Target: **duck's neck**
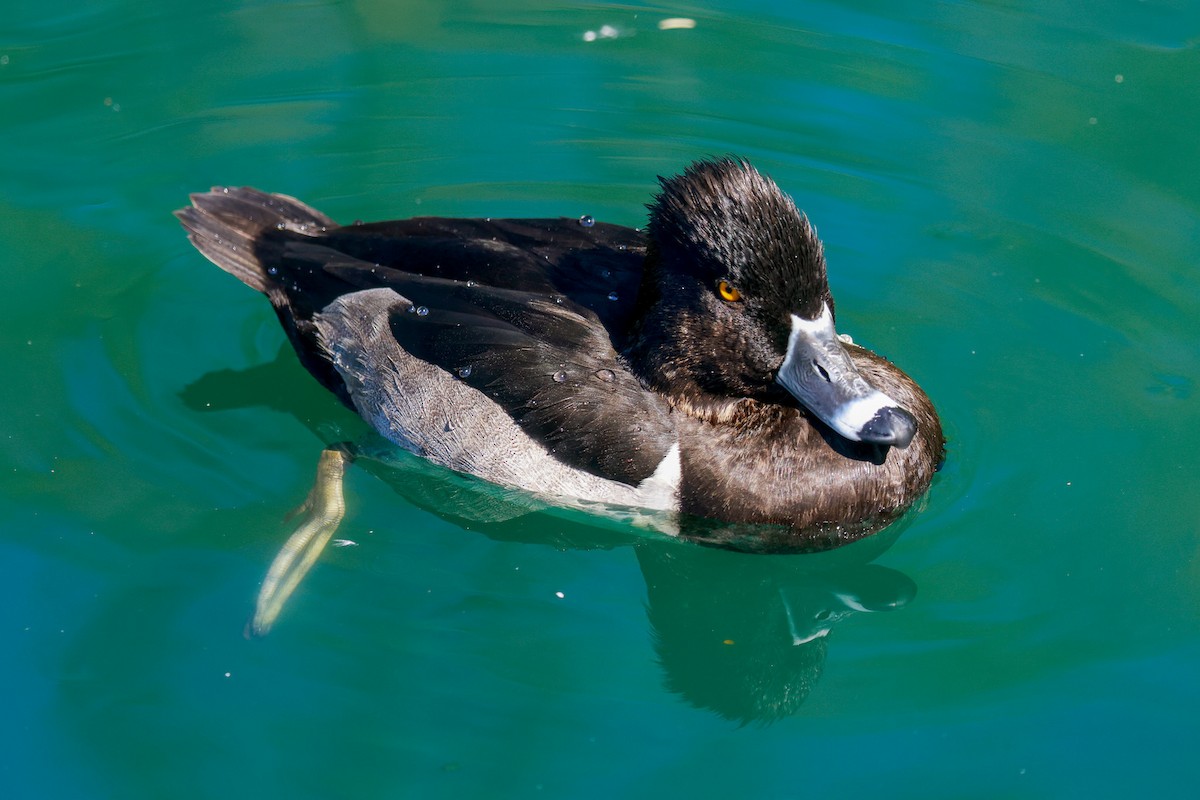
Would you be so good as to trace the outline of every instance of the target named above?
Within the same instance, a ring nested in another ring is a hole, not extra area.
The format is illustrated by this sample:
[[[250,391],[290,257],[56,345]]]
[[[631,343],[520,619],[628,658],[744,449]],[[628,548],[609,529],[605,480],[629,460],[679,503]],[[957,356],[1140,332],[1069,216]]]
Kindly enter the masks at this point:
[[[639,326],[623,354],[632,371],[646,387],[659,394],[676,410],[696,419],[713,424],[730,424],[742,416],[749,407],[780,402],[784,405],[791,405],[788,396],[781,391],[775,396],[754,397],[733,395],[714,390],[711,384],[712,372],[702,357],[680,345],[679,335],[687,336],[686,332],[674,331],[668,326],[679,322],[679,311],[656,310],[641,317]]]

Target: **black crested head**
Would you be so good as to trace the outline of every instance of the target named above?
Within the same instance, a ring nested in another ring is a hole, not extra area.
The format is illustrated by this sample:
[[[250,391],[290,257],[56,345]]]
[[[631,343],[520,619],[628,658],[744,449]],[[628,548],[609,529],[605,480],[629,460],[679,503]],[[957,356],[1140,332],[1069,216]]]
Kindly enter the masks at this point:
[[[816,320],[826,304],[833,311],[821,243],[805,216],[775,184],[740,158],[698,161],[677,177],[661,179],[662,189],[650,207],[648,248],[638,302],[638,320],[625,353],[644,382],[704,416],[725,415],[742,397],[776,403],[784,393],[774,380],[787,352],[794,314]]]
[[[744,295],[768,301],[776,313],[798,313],[809,320],[820,315],[822,302],[834,308],[828,285],[822,244],[806,217],[777,185],[741,158],[696,161],[680,175],[660,181],[663,189],[650,206],[649,233],[658,268],[665,273],[680,271],[706,282],[726,281]]]

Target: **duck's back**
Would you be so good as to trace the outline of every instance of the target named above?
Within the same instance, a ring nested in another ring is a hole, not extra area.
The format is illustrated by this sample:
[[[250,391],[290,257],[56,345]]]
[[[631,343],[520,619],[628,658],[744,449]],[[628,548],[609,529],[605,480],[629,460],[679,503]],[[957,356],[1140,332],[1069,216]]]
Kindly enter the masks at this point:
[[[641,279],[647,240],[640,230],[584,219],[466,219],[426,217],[340,226],[327,216],[294,198],[243,187],[216,187],[209,192],[192,195],[193,205],[177,212],[195,246],[214,263],[271,299],[289,336],[307,366],[333,391],[343,394],[320,366],[304,355],[313,346],[309,321],[342,294],[378,286],[395,286],[417,276],[500,289],[553,300],[595,317],[608,333],[617,351],[624,348]]]
[[[645,248],[645,235],[627,227],[565,218],[545,219],[462,219],[423,217],[404,220],[352,225],[332,230],[317,238],[325,247],[358,260],[420,275],[565,298],[594,312],[608,329],[620,332],[626,330],[641,277]]]

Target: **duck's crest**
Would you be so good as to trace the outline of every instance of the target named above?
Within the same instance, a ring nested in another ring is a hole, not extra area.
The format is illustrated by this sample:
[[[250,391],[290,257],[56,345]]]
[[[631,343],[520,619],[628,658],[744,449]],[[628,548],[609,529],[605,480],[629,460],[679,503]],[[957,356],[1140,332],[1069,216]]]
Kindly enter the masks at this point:
[[[729,278],[745,290],[775,294],[786,290],[785,304],[812,319],[820,313],[820,304],[829,294],[822,245],[814,228],[792,200],[770,179],[739,157],[696,161],[677,177],[659,178],[662,189],[650,206],[649,234],[664,259],[679,256],[697,260],[715,278]]]

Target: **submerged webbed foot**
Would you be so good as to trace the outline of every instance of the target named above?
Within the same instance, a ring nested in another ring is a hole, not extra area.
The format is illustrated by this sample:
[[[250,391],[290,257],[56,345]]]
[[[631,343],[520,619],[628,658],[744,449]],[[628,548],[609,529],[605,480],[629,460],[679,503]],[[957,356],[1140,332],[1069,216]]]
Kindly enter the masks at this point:
[[[346,466],[354,457],[344,449],[332,447],[321,452],[314,484],[304,502],[289,517],[301,516],[301,522],[272,562],[258,596],[254,615],[247,624],[245,634],[249,637],[265,635],[271,628],[286,602],[315,563],[337,529],[345,513],[343,490],[343,479]]]

